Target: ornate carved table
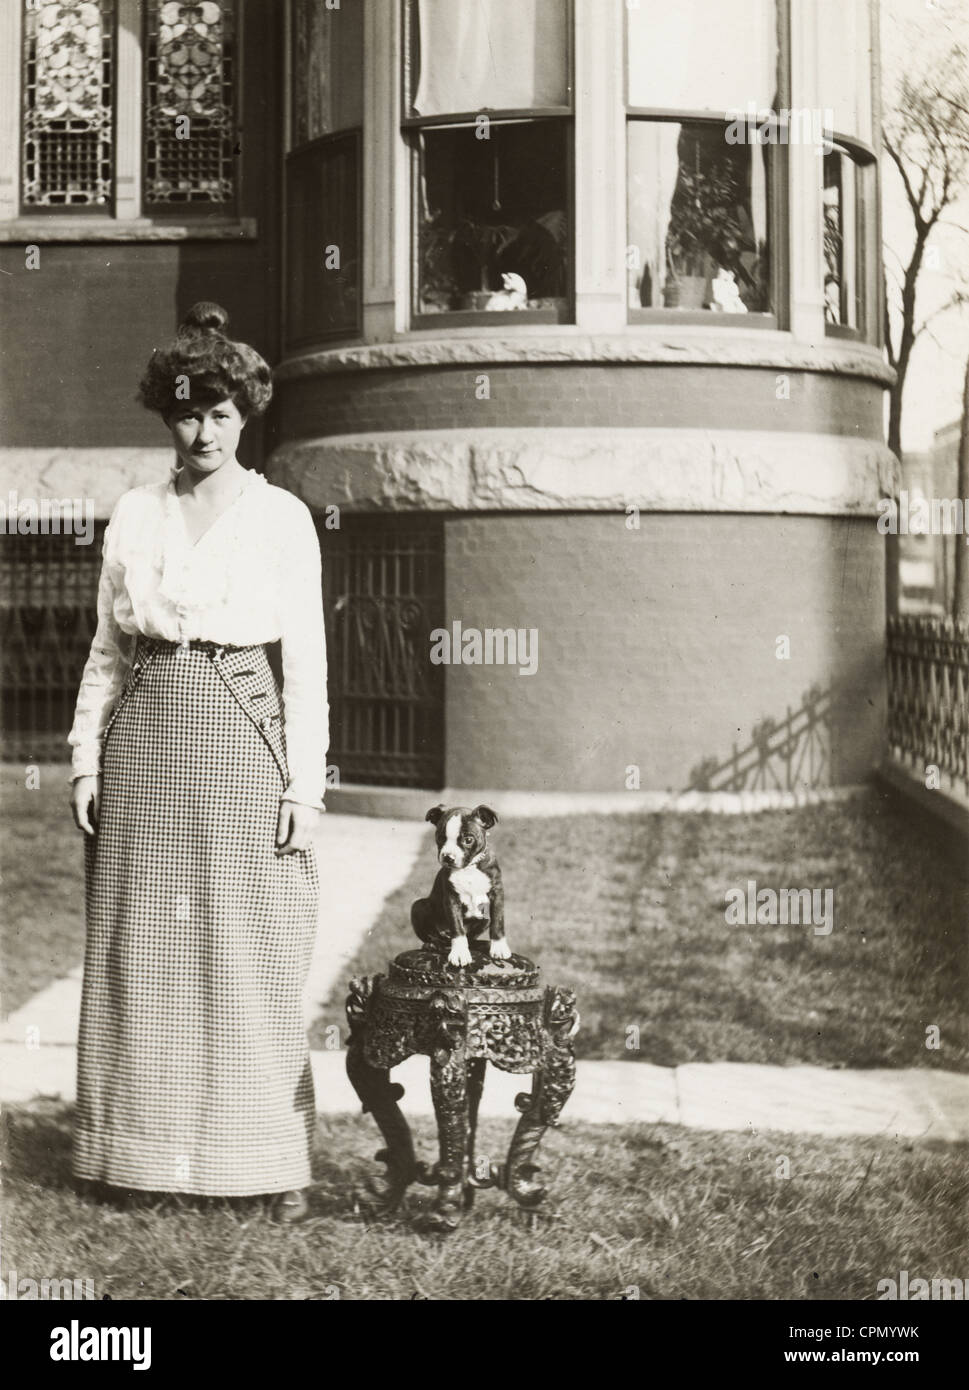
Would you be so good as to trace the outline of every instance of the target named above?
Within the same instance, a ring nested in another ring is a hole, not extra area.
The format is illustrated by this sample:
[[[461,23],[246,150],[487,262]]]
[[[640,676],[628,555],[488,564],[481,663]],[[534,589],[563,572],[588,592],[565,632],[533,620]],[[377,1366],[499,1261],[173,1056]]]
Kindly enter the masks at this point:
[[[447,965],[447,951],[428,946],[403,952],[390,965],[388,974],[351,980],[346,1004],[350,1034],[346,1059],[347,1074],[366,1112],[371,1113],[387,1145],[375,1157],[387,1166],[380,1200],[384,1211],[394,1211],[413,1182],[437,1186],[437,1199],[426,1223],[445,1232],[455,1229],[478,1188],[503,1188],[526,1210],[534,1210],[547,1195],[539,1180],[538,1147],[548,1126],[555,1125],[575,1083],[574,1037],[579,1024],[572,990],[540,985],[538,966],[523,956],[492,960],[485,945],[472,944],[472,965],[458,968]],[[475,1160],[475,1140],[478,1110],[488,1061],[502,1071],[532,1074],[532,1091],[517,1095],[516,1106],[521,1115],[503,1165]],[[438,1130],[440,1160],[434,1166],[418,1162],[408,1124],[398,1106],[404,1087],[390,1081],[389,1070],[415,1054],[429,1056],[431,1092]]]

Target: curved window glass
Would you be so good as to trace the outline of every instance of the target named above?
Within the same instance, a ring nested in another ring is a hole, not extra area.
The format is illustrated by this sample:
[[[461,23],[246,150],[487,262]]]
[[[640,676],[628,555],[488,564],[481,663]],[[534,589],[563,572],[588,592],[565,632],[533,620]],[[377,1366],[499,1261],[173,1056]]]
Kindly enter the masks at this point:
[[[336,338],[354,337],[360,332],[360,186],[363,97],[363,0],[342,0],[339,8],[330,8],[316,0],[293,0],[290,13],[290,148],[286,162],[286,338],[291,348]]]
[[[872,282],[877,253],[874,211],[876,170],[874,161],[836,143],[824,157],[824,307],[826,331],[835,335],[865,337],[875,337],[871,306],[878,300]]]

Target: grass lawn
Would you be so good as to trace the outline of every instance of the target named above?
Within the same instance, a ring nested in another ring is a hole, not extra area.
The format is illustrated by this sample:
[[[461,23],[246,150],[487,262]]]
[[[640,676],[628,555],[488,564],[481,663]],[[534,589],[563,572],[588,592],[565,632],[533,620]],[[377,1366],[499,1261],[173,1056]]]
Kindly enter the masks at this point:
[[[2,937],[0,964],[3,1014],[8,1014],[27,1002],[32,995],[82,962],[84,945],[83,836],[74,826],[69,805],[68,765],[41,765],[39,788],[27,790],[24,765],[1,764],[0,769],[0,873],[3,882]]]
[[[969,883],[960,881],[926,829],[900,818],[891,801],[874,792],[850,803],[744,816],[590,816],[501,822],[496,833],[508,900],[508,934],[514,949],[538,959],[548,980],[576,986],[582,1015],[578,1055],[672,1065],[694,1061],[798,1062],[837,1066],[936,1066],[951,1070],[969,1070],[969,1038],[964,1010],[969,991]],[[0,781],[0,837],[4,894],[4,1009],[7,1013],[81,961],[84,952],[82,845],[67,808],[66,766],[42,767],[40,789],[25,790],[23,767],[6,766]],[[835,924],[829,936],[815,936],[811,926],[729,926],[724,917],[725,892],[752,879],[761,887],[832,888]],[[347,974],[385,971],[388,958],[411,944],[409,904],[428,889],[434,870],[429,829],[427,851],[406,884],[390,897]],[[310,1036],[322,1047],[328,1023],[343,1025],[343,985],[323,1007]],[[925,1028],[933,1023],[941,1029],[941,1049],[925,1048]],[[639,1028],[639,1050],[627,1049],[628,1027]]]
[[[849,803],[739,816],[692,815],[592,816],[502,822],[495,835],[506,887],[508,936],[514,950],[539,960],[547,981],[575,986],[583,1019],[576,1046],[580,1057],[643,1060],[663,1065],[723,1061],[862,1067],[936,1067],[969,1070],[966,1004],[969,997],[969,887],[935,845],[931,832],[901,818],[889,800],[873,792]],[[833,930],[821,937],[809,926],[727,925],[724,894],[752,879],[759,887],[833,889]],[[409,925],[409,902],[427,892],[435,868],[430,837],[427,850],[407,883],[388,900],[377,923],[362,945],[349,974],[378,974],[395,953],[414,944]],[[311,1035],[322,1047],[327,1024],[343,1023],[343,986],[329,999]],[[940,1028],[941,1049],[926,1049],[926,1027]],[[639,1050],[628,1050],[629,1026],[639,1029]]]
[[[371,1160],[380,1140],[369,1118],[340,1117],[320,1121],[312,1219],[288,1231],[274,1226],[257,1202],[226,1203],[198,1211],[160,1202],[130,1212],[74,1195],[69,1182],[70,1109],[59,1104],[37,1102],[10,1110],[4,1263],[21,1277],[93,1279],[96,1297],[160,1299],[491,1299],[500,1300],[739,1299],[873,1299],[879,1282],[906,1268],[912,1277],[950,1277],[963,1274],[969,1191],[965,1147],[876,1139],[827,1140],[804,1136],[712,1134],[673,1127],[565,1125],[546,1136],[543,1152],[551,1196],[531,1230],[507,1195],[481,1192],[460,1231],[449,1237],[422,1236],[403,1216],[387,1224],[369,1224],[354,1216],[350,1190],[376,1168]],[[480,1152],[500,1153],[509,1140],[511,1121],[482,1124]],[[433,1152],[431,1130],[423,1123],[414,1132],[427,1157]],[[777,1178],[780,1155],[789,1157],[791,1177]]]

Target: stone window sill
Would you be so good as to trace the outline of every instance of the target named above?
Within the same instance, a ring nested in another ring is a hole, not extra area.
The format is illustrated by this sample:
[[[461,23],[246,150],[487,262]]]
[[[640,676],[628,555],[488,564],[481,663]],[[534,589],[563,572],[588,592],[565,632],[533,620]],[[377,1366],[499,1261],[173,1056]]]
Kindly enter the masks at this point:
[[[182,220],[116,219],[58,216],[48,217],[26,217],[0,222],[0,243],[38,244],[43,243],[84,243],[223,241],[254,240],[258,235],[256,218]]]
[[[872,379],[886,386],[895,378],[879,349],[855,341],[832,339],[813,344],[796,343],[789,333],[776,330],[679,328],[664,324],[646,327],[637,325],[620,334],[592,334],[568,325],[555,330],[525,325],[513,335],[452,332],[449,336],[401,335],[393,342],[342,345],[291,353],[275,369],[276,380],[363,370],[510,363],[533,365],[545,363],[675,364],[764,367],[780,372],[788,370],[834,373]]]

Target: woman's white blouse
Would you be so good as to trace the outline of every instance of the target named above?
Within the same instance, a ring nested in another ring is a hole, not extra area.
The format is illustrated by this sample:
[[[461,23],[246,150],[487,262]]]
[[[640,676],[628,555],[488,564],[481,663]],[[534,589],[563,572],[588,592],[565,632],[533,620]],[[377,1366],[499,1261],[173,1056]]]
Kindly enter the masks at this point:
[[[100,772],[102,736],[124,682],[137,634],[174,641],[205,640],[239,647],[282,640],[283,710],[290,781],[283,798],[322,807],[328,734],[325,645],[319,541],[309,510],[297,497],[249,471],[243,491],[194,545],[190,542],[175,487],[176,470],[167,484],[141,486],[120,496],[105,532],[98,596],[98,625],[81,681],[71,734],[73,778]]]

